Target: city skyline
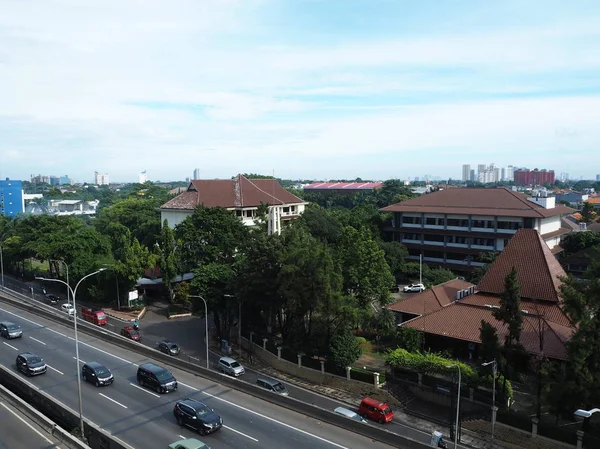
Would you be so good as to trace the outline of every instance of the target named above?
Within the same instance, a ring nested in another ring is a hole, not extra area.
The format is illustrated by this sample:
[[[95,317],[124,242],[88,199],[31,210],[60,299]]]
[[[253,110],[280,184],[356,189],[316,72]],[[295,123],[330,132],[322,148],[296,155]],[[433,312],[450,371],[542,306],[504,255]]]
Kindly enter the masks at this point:
[[[474,0],[443,3],[426,0],[409,5],[399,2],[358,0],[341,9],[336,1],[219,0],[162,2],[152,0],[141,9],[137,4],[108,0],[87,2],[85,7],[63,0],[7,3],[0,20],[4,45],[0,75],[0,132],[0,178],[27,179],[30,173],[68,173],[75,179],[90,182],[95,169],[116,182],[135,181],[142,165],[156,180],[180,180],[190,177],[190,166],[202,166],[202,178],[227,178],[239,173],[275,174],[285,179],[408,179],[434,172],[438,178],[461,178],[457,160],[496,160],[500,167],[517,160],[522,167],[553,167],[593,180],[600,169],[592,165],[600,140],[600,80],[596,75],[600,60],[588,56],[600,49],[600,3],[552,2],[543,7],[514,0],[481,3]]]

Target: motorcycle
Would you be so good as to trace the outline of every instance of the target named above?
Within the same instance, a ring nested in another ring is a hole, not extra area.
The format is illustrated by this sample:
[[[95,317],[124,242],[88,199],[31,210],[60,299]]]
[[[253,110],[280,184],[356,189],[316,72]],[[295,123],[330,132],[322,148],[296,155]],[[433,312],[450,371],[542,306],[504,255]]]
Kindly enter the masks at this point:
[[[133,322],[133,329],[135,330],[139,330],[139,323],[137,320]]]

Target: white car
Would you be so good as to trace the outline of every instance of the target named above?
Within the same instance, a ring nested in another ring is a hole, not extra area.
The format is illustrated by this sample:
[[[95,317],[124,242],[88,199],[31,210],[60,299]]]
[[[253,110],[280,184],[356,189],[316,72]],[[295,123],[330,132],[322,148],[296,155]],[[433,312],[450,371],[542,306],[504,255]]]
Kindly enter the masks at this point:
[[[424,285],[422,284],[411,284],[409,285],[408,285],[403,288],[403,292],[421,292],[425,290],[426,289]]]
[[[221,357],[218,362],[219,370],[224,373],[237,377],[244,374],[245,370],[243,366],[238,362],[234,359],[230,357]]]
[[[75,313],[75,309],[72,304],[68,303],[65,303],[61,305],[61,309],[62,311],[67,313],[70,315],[74,315]]]

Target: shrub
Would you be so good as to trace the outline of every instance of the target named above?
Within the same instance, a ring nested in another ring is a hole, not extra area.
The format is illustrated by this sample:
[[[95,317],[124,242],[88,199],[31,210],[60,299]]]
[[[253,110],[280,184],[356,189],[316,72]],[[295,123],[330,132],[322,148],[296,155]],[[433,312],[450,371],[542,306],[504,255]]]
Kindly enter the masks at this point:
[[[365,337],[359,336],[357,337],[355,337],[357,342],[360,344],[364,344],[367,343],[367,339]]]

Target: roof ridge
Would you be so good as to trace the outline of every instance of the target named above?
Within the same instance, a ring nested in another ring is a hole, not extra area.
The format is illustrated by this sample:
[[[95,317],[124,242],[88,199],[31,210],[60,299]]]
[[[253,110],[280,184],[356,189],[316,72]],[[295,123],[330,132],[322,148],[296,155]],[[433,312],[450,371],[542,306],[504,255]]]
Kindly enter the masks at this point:
[[[542,253],[542,256],[545,262],[543,270],[547,273],[549,277],[552,282],[553,289],[556,294],[557,300],[560,305],[561,301],[562,303],[560,294],[556,290],[552,273],[549,262],[546,256],[546,252],[544,250],[544,246],[550,250],[546,243],[542,240],[541,235],[537,230],[535,230],[537,237],[537,241],[538,247]],[[556,260],[554,256],[552,257]]]
[[[273,194],[266,192],[255,184],[251,179],[245,178],[245,179],[258,189],[260,191],[280,202],[282,203],[280,204],[285,204],[285,202],[279,198],[274,195],[274,191]],[[276,181],[275,177],[269,180],[271,180],[274,182]]]
[[[523,198],[519,195],[517,195],[517,193],[521,193],[512,190],[505,187],[502,188],[511,194],[511,195],[520,201],[527,206],[532,210],[539,214],[541,218],[544,218],[537,208],[533,207],[532,208],[532,204],[537,204],[532,202],[525,198]]]

